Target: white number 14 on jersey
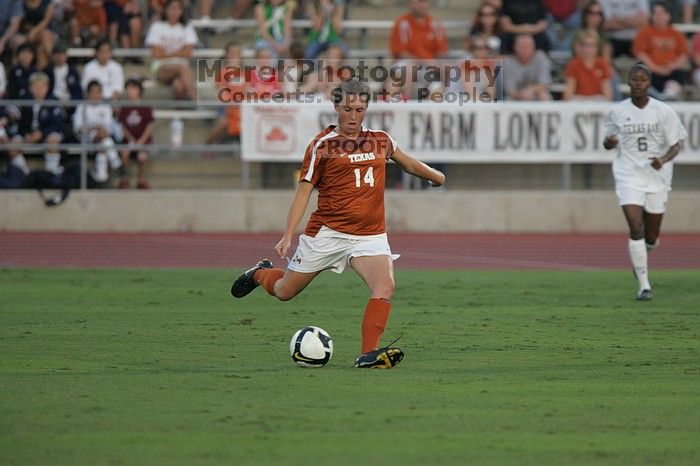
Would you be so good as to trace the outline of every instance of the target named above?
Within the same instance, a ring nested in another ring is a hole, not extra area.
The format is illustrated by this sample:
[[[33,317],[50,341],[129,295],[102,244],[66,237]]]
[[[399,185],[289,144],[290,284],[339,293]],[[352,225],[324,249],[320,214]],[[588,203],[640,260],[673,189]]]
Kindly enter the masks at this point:
[[[370,187],[374,187],[373,167],[369,166],[363,178],[361,176],[361,172],[360,168],[355,168],[354,170],[356,183],[356,187],[360,188],[361,184],[361,180],[363,180],[365,184],[369,184]]]

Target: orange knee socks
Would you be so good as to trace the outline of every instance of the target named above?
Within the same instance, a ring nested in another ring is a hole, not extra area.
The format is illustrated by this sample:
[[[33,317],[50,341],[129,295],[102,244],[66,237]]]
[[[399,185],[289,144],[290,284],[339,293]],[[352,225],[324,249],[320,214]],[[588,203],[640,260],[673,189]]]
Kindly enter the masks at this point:
[[[274,286],[277,281],[283,277],[284,271],[281,269],[274,268],[270,269],[265,269],[263,268],[256,271],[253,277],[253,279],[267,291],[270,295],[274,296]]]
[[[378,349],[379,342],[383,333],[388,320],[392,305],[390,301],[386,299],[371,298],[366,306],[362,323],[362,347],[361,352],[364,353]]]

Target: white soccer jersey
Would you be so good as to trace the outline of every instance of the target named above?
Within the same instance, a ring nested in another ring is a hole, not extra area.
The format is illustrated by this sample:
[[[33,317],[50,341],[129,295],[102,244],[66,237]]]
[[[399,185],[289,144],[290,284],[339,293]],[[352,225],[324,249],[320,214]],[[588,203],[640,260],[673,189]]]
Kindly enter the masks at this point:
[[[613,169],[616,185],[637,189],[647,192],[670,191],[673,169],[672,162],[665,163],[659,171],[651,166],[651,157],[663,157],[670,147],[686,138],[687,133],[678,116],[667,104],[652,98],[643,109],[636,107],[629,98],[614,106],[607,114],[605,120],[605,136],[617,136],[619,141],[613,163]]]

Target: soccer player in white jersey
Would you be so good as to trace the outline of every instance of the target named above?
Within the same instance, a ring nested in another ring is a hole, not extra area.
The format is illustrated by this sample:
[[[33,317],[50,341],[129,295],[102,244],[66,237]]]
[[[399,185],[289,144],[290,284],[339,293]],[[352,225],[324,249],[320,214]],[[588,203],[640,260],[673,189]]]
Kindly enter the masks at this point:
[[[648,274],[647,253],[657,246],[661,224],[671,186],[673,167],[672,161],[680,151],[682,142],[688,135],[678,116],[668,105],[648,96],[648,90],[651,84],[651,71],[645,64],[632,65],[629,74],[630,98],[615,105],[607,114],[605,120],[605,138],[603,144],[606,149],[617,149],[613,163],[616,193],[629,227],[629,252],[634,271],[639,283],[637,299],[647,301],[652,297]]]

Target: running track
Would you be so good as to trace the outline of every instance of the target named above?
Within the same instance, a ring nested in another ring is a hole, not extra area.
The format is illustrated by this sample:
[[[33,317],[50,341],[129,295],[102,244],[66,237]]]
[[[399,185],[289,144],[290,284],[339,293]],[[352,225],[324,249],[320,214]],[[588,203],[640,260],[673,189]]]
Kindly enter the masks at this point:
[[[180,233],[157,234],[146,233],[126,234],[82,233],[32,233],[0,232],[0,267],[76,267],[141,268],[154,267],[241,268],[248,267],[263,257],[274,257],[273,247],[280,238],[280,233],[249,234],[233,233],[198,234]],[[389,235],[393,252],[403,255],[396,263],[396,268],[459,269],[626,269],[630,267],[627,252],[627,241],[625,235],[520,234],[452,234],[398,233]],[[668,234],[662,236],[661,246],[650,255],[650,266],[654,268],[673,269],[700,269],[700,234]],[[285,266],[284,259],[274,259],[275,266]]]

